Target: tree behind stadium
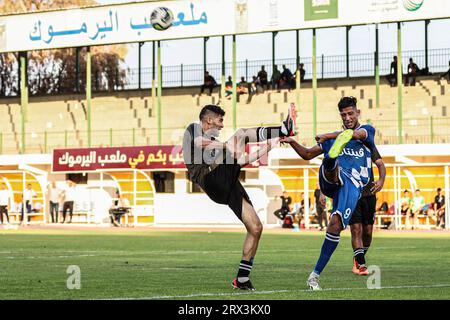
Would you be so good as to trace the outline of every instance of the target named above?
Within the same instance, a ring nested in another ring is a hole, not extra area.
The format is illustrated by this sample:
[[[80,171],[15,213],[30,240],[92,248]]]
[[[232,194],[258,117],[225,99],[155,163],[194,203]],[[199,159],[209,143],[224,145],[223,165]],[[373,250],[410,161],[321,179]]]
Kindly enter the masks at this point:
[[[78,79],[76,71],[76,49],[72,48],[58,49],[28,52],[28,82],[30,94],[34,95],[39,94],[70,93],[85,91],[86,79],[86,47],[80,50],[80,60]],[[126,79],[126,71],[120,69],[120,65],[124,60],[127,50],[126,45],[113,45],[111,46],[99,46],[91,48],[92,58],[92,82],[93,90],[102,91],[124,88]],[[18,0],[14,1],[0,0],[0,14],[10,14],[90,6],[97,5],[96,0]],[[20,85],[19,86],[18,53],[8,53],[0,55],[0,96],[13,96],[18,94]]]

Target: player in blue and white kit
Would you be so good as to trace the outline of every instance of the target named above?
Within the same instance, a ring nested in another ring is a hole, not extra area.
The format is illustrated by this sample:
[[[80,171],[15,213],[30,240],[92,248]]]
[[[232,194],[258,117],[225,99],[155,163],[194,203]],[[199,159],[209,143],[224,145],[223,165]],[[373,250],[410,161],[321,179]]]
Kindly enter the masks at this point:
[[[359,199],[363,187],[368,183],[371,169],[371,150],[375,146],[374,142],[375,130],[371,125],[360,125],[358,120],[360,113],[356,105],[356,97],[343,97],[338,104],[339,112],[346,130],[342,132],[335,132],[316,136],[317,146],[307,148],[297,143],[294,139],[287,137],[279,141],[289,143],[298,154],[305,160],[309,160],[323,153],[324,157],[319,174],[319,180],[321,191],[328,197],[333,198],[333,207],[325,238],[317,264],[308,279],[307,284],[312,290],[320,290],[319,277],[339,243],[341,231],[346,228]]]

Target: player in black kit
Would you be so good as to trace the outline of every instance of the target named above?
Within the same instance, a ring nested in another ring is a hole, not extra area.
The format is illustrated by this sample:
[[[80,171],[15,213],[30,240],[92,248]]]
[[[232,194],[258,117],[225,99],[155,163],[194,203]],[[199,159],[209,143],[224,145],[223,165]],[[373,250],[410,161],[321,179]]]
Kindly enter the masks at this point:
[[[294,135],[295,121],[295,105],[291,104],[287,118],[280,127],[263,127],[244,129],[240,129],[225,143],[218,141],[219,132],[223,127],[223,118],[226,112],[217,105],[205,105],[199,115],[200,123],[193,123],[188,126],[184,134],[183,145],[183,151],[184,161],[189,173],[189,179],[200,186],[209,197],[217,203],[228,205],[245,226],[248,231],[243,246],[243,253],[237,276],[232,282],[232,286],[237,289],[250,290],[255,290],[249,278],[263,226],[254,209],[248,195],[239,180],[239,175],[242,167],[257,160],[277,144],[280,137]],[[261,142],[268,141],[257,152],[249,155],[245,154],[245,145],[250,142]]]
[[[352,242],[354,253],[353,273],[363,276],[367,276],[369,273],[366,265],[365,256],[369,248],[372,241],[373,223],[374,225],[376,206],[376,193],[380,191],[383,187],[386,175],[386,169],[383,161],[376,147],[371,150],[372,160],[377,166],[379,174],[379,180],[374,181],[373,170],[371,170],[370,179],[368,184],[363,189],[355,210],[349,223],[351,232]]]

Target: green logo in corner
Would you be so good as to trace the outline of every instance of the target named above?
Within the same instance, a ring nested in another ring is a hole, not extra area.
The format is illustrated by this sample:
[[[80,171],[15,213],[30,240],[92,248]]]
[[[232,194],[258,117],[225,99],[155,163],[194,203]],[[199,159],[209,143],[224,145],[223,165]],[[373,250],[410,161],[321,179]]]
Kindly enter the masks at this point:
[[[334,19],[338,18],[338,0],[304,0],[304,15],[305,21],[317,20],[328,19]]]
[[[407,9],[409,11],[416,11],[420,9],[424,2],[424,0],[403,0],[403,4],[406,10]]]

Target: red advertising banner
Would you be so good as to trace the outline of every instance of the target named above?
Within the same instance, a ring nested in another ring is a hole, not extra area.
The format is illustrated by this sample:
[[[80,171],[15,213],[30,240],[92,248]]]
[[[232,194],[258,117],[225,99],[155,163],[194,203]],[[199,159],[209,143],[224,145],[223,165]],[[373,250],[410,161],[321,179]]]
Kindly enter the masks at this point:
[[[60,149],[54,149],[53,153],[52,172],[79,172],[112,169],[139,169],[143,170],[162,169],[185,169],[182,150],[182,145],[162,145],[160,146],[122,147],[94,148]],[[245,167],[250,168],[256,168],[260,166],[267,165],[267,155],[263,155],[259,160]],[[260,147],[258,144],[249,144],[245,146],[247,153],[257,152]]]
[[[55,149],[53,152],[52,172],[93,171],[101,169],[141,169],[145,170],[154,169],[176,169],[185,168],[182,152],[182,146],[164,145],[159,146],[123,147],[93,148],[63,149]]]

